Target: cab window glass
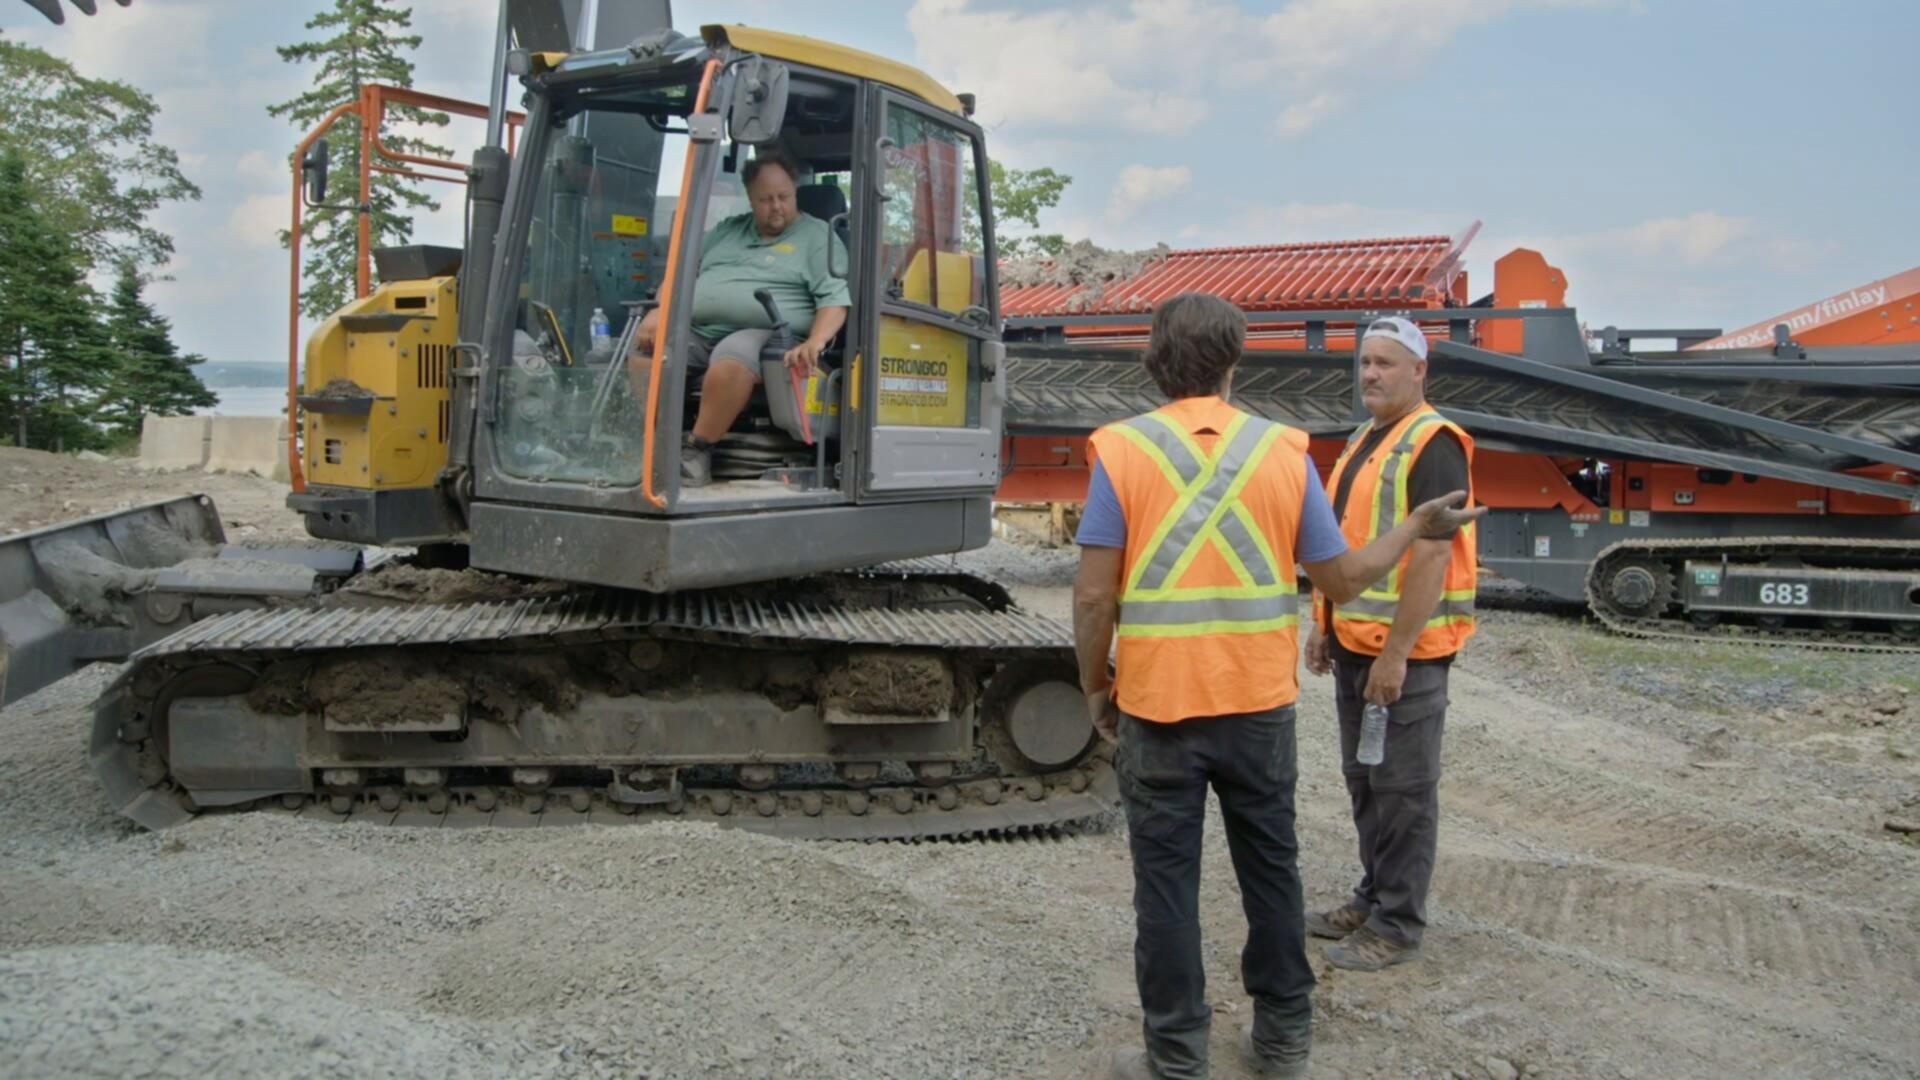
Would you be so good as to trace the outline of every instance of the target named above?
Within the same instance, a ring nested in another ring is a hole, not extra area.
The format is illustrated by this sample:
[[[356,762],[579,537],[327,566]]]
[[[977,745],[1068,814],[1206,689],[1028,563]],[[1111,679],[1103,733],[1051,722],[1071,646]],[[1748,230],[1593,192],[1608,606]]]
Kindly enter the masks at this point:
[[[885,202],[882,265],[888,296],[958,315],[969,306],[981,305],[985,273],[980,208],[974,192],[978,177],[973,142],[966,133],[920,113],[894,107],[887,112],[886,135],[890,142],[883,153]]]

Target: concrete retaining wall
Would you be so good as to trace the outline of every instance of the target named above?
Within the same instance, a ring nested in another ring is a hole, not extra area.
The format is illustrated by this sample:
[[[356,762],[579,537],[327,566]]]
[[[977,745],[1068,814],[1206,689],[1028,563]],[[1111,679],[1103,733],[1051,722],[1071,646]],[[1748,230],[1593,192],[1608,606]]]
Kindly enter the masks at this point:
[[[140,461],[149,467],[167,469],[202,468],[208,462],[210,433],[212,418],[195,416],[169,417],[146,415],[143,420],[141,435]]]
[[[206,466],[207,471],[250,473],[283,482],[290,480],[286,450],[287,429],[284,419],[269,417],[211,417]]]

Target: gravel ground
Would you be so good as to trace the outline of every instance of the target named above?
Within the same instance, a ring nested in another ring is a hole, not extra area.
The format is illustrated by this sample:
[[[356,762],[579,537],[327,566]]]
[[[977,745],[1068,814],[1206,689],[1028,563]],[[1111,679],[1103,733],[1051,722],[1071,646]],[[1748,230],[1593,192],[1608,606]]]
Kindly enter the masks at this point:
[[[269,814],[211,816],[162,835],[141,833],[109,813],[84,760],[89,702],[113,671],[98,665],[0,712],[0,1074],[11,1076],[1025,1076],[1104,1077],[1108,1051],[1137,1038],[1126,839],[1117,831],[1057,840],[939,845],[799,845],[701,824],[446,831],[324,824]],[[1456,671],[1447,739],[1442,841],[1426,960],[1376,976],[1319,969],[1316,1077],[1915,1076],[1920,1071],[1920,847],[1883,826],[1920,815],[1920,704],[1909,660],[1648,646],[1605,636],[1562,614],[1496,612]],[[1312,903],[1336,903],[1355,874],[1327,683],[1308,679],[1300,708],[1302,870]],[[1216,815],[1209,823],[1202,898],[1218,1076],[1240,1076],[1231,1048],[1250,1006],[1238,986],[1239,904]],[[1073,554],[999,544],[959,561],[1007,580],[1030,607],[1065,615]],[[102,464],[60,481],[92,501],[74,513],[210,486],[198,475],[155,478]],[[266,538],[296,534],[271,483],[225,476],[215,500]],[[22,526],[22,511],[0,505],[0,532]]]

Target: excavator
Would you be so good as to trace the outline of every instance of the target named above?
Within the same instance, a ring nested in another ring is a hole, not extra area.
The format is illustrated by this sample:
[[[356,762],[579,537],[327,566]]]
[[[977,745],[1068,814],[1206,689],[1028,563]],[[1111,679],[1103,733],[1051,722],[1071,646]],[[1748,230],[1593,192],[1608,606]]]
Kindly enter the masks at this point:
[[[1910,651],[1920,625],[1920,385],[1906,307],[1863,310],[1885,344],[1832,346],[1790,319],[1753,342],[1703,331],[1586,331],[1565,301],[1565,276],[1524,249],[1497,262],[1492,296],[1470,300],[1456,237],[1176,253],[1092,298],[1071,287],[1002,288],[984,141],[970,101],[904,64],[812,39],[734,25],[674,34],[666,3],[503,2],[486,141],[466,167],[463,246],[362,249],[358,297],[305,338],[290,317],[288,466],[311,544],[231,544],[207,499],[177,499],[0,541],[0,700],[13,700],[96,659],[129,661],[98,701],[88,754],[112,806],[150,829],[229,807],[421,825],[626,820],[686,814],[796,837],[913,840],[1076,826],[1115,805],[1113,769],[1085,717],[1067,628],[1015,606],[1006,590],[939,557],[986,544],[994,496],[1081,498],[1086,431],[1157,404],[1137,361],[1152,302],[1170,290],[1205,289],[1242,306],[1253,326],[1235,404],[1307,430],[1323,463],[1358,419],[1352,345],[1373,317],[1405,314],[1434,339],[1433,400],[1476,435],[1483,564],[1558,596],[1583,599],[1606,625],[1633,634]],[[793,379],[781,365],[783,315],[768,297],[763,390],[714,453],[714,485],[681,487],[677,452],[698,394],[685,369],[693,281],[707,227],[746,208],[739,170],[769,147],[802,164],[798,204],[842,236],[852,314],[813,377]],[[295,208],[329,205],[324,123],[296,151]],[[362,107],[361,171],[442,165],[386,150]],[[406,573],[482,587],[420,595],[394,585]],[[1636,349],[1636,338],[1677,340],[1673,354]]]
[[[291,506],[321,543],[279,550],[228,546],[205,499],[70,526],[22,545],[44,590],[7,608],[10,620],[42,619],[45,635],[15,634],[16,674],[83,595],[132,601],[94,626],[89,655],[133,654],[97,703],[89,758],[112,806],[139,825],[160,830],[208,810],[244,808],[400,823],[590,821],[697,816],[799,838],[938,839],[1074,826],[1117,804],[1111,763],[1087,718],[1066,627],[1015,606],[1005,588],[934,558],[987,544],[1007,393],[985,141],[967,99],[895,61],[814,39],[733,25],[674,33],[664,4],[514,3],[503,4],[500,61],[523,97],[510,116],[503,79],[489,108],[489,139],[468,168],[466,244],[375,251],[380,281],[309,335],[295,397]],[[799,204],[842,236],[852,312],[814,376],[793,378],[780,363],[787,321],[769,296],[764,394],[715,452],[716,483],[683,487],[677,458],[697,394],[684,365],[702,237],[717,220],[746,210],[740,167],[774,147],[801,165]],[[413,547],[412,567],[518,583],[504,598],[399,604],[355,587],[403,564],[368,567],[363,548]],[[325,140],[309,139],[299,158],[307,205],[327,205]],[[636,341],[643,314],[657,306],[657,335]]]

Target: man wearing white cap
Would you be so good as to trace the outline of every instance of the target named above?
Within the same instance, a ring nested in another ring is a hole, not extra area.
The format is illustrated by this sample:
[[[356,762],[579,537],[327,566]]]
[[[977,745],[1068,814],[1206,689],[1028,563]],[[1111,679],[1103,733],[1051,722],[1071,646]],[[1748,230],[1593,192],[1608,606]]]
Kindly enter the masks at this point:
[[[1316,594],[1315,623],[1305,646],[1305,665],[1315,674],[1335,673],[1343,768],[1359,840],[1361,879],[1347,903],[1306,918],[1310,933],[1339,940],[1324,951],[1330,962],[1343,968],[1370,972],[1418,958],[1425,924],[1425,902],[1436,853],[1441,742],[1450,662],[1474,631],[1475,537],[1472,523],[1417,539],[1396,570],[1357,598],[1337,605]],[[1327,481],[1335,512],[1348,543],[1357,547],[1391,529],[1424,500],[1459,490],[1471,491],[1472,439],[1424,401],[1429,346],[1422,330],[1404,318],[1390,317],[1372,321],[1359,341],[1358,380],[1370,420],[1354,433]],[[1356,759],[1364,710],[1370,702],[1389,707],[1384,758],[1371,766]]]

